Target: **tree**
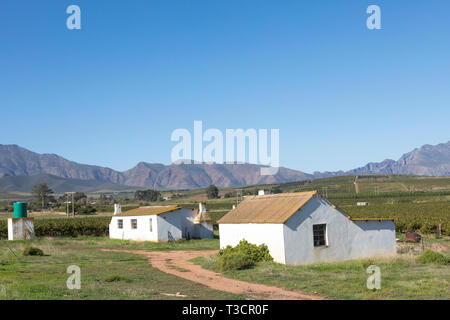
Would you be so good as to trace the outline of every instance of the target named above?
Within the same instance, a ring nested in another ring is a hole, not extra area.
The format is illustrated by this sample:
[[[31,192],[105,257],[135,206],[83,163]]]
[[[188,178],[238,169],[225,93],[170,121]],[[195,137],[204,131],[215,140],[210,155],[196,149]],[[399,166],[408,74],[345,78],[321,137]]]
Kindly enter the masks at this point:
[[[157,201],[160,199],[161,195],[161,193],[155,190],[148,189],[150,190],[139,190],[135,192],[135,200],[140,201]]]
[[[76,192],[74,195],[74,201],[77,202],[82,199],[87,198],[86,194],[82,192]]]
[[[278,187],[276,187],[272,189],[272,193],[275,194],[283,193],[282,192],[282,190]]]
[[[32,194],[36,202],[40,203],[41,205],[41,209],[44,209],[46,205],[49,201],[50,199],[50,195],[54,193],[53,192],[48,186],[46,183],[39,183],[35,185],[34,185],[32,190]]]
[[[229,192],[225,194],[224,197],[225,198],[230,198],[234,197],[234,196],[233,192]]]
[[[214,185],[210,185],[210,186],[206,188],[206,194],[208,199],[215,199],[219,198],[219,192],[218,188]]]

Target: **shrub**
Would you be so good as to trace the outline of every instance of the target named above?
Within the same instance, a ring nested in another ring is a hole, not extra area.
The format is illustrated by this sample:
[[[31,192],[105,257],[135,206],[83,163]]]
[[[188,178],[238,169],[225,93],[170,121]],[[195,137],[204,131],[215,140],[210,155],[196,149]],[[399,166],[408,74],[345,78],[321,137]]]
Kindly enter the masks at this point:
[[[255,264],[251,259],[250,257],[241,252],[235,251],[237,252],[230,252],[219,256],[218,265],[221,271],[232,270],[243,269],[248,268],[254,265]]]
[[[119,275],[116,274],[105,277],[104,280],[106,282],[114,282],[125,281],[129,281],[129,279],[120,275]]]
[[[26,247],[23,252],[23,255],[26,256],[43,256],[44,254],[44,253],[41,249],[34,247],[29,246],[31,247]]]
[[[272,261],[273,259],[269,252],[268,248],[264,243],[258,246],[250,243],[244,239],[239,242],[237,246],[233,247],[229,246],[219,251],[218,265],[221,271],[225,270],[242,269],[250,267],[254,265],[259,262],[266,261]]]
[[[258,246],[250,243],[244,239],[239,242],[239,244],[234,247],[228,246],[220,251],[219,254],[220,256],[228,254],[232,252],[240,252],[244,254],[250,258],[255,264],[262,261],[272,261],[273,259],[269,252],[267,245],[263,244]]]
[[[421,263],[427,263],[442,264],[446,265],[450,264],[450,257],[434,251],[427,249],[418,257],[417,256],[417,261]]]

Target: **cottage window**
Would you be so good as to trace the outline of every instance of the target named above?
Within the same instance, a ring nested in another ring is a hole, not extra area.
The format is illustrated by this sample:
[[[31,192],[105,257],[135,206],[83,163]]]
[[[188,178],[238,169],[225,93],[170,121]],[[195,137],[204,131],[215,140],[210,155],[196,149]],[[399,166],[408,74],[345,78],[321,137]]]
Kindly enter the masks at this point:
[[[313,234],[314,246],[322,246],[327,245],[326,240],[326,224],[316,224],[318,225],[313,225]]]
[[[132,219],[131,222],[131,228],[133,229],[137,229],[137,219]]]
[[[123,220],[122,219],[118,219],[118,229],[123,229]]]
[[[152,218],[150,218],[150,232],[154,232],[153,231],[152,223],[153,225],[152,221]]]

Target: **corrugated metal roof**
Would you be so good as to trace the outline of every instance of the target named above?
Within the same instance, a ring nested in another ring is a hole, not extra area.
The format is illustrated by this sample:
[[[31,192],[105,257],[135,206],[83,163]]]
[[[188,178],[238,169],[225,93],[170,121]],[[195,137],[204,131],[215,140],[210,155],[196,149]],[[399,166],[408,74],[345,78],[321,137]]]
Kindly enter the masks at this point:
[[[236,208],[232,210],[218,221],[219,224],[226,223],[284,223],[296,212],[300,209],[313,197],[317,194],[317,191],[310,191],[312,192],[287,193],[259,196],[246,197]]]
[[[173,211],[180,209],[182,209],[182,207],[178,206],[147,206],[143,207],[140,207],[132,210],[126,211],[116,215],[114,216],[133,216],[152,215],[157,215]]]

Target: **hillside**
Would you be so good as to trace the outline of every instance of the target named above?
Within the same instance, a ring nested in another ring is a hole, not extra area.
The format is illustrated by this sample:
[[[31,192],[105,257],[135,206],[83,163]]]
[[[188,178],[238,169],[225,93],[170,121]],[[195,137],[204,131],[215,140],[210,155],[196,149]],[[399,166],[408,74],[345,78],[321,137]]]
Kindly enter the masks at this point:
[[[345,172],[344,175],[353,174],[404,174],[415,175],[438,176],[450,176],[450,140],[449,142],[436,145],[437,146],[427,145],[423,146],[403,155],[400,159],[396,161],[388,159],[378,163],[368,163],[366,166]]]
[[[281,168],[276,176],[262,176],[258,173],[263,166],[250,164],[200,164],[190,165],[182,164],[178,165],[174,164],[170,165],[156,164],[141,162],[133,168],[124,172],[120,172],[109,168],[76,163],[53,154],[38,154],[15,145],[0,145],[0,177],[15,176],[34,176],[40,174],[48,174],[56,177],[83,180],[93,180],[131,186],[164,189],[188,189],[201,188],[213,184],[222,187],[257,184],[286,182],[303,180],[312,178],[312,176],[299,171]]]
[[[378,163],[371,162],[362,167],[347,171],[305,173],[300,171],[286,168],[280,168],[276,176],[260,176],[260,170],[263,166],[252,164],[175,164],[167,165],[154,163],[140,162],[132,169],[122,172],[104,167],[76,163],[54,154],[38,154],[15,145],[0,145],[0,177],[31,176],[46,174],[67,179],[88,180],[117,185],[134,186],[145,188],[149,188],[177,190],[202,188],[212,184],[222,188],[227,187],[281,183],[310,180],[314,179],[332,177],[353,175],[384,174],[422,175],[427,176],[450,176],[450,141],[435,146],[427,145],[405,154],[397,161],[388,159]],[[3,187],[15,186],[9,182]]]
[[[20,147],[16,145],[0,145],[0,177],[9,176],[31,176],[44,173],[63,178],[79,179],[86,180],[95,180],[120,184],[124,183],[123,177],[120,173],[111,169],[97,166],[80,164],[63,158],[54,154],[39,154]]]
[[[71,192],[92,192],[104,190],[105,191],[119,191],[130,190],[131,187],[93,180],[69,179],[46,174],[38,174],[31,176],[8,176],[0,178],[0,192],[24,192],[29,193],[35,184],[43,182],[47,183],[50,188],[56,193]]]

